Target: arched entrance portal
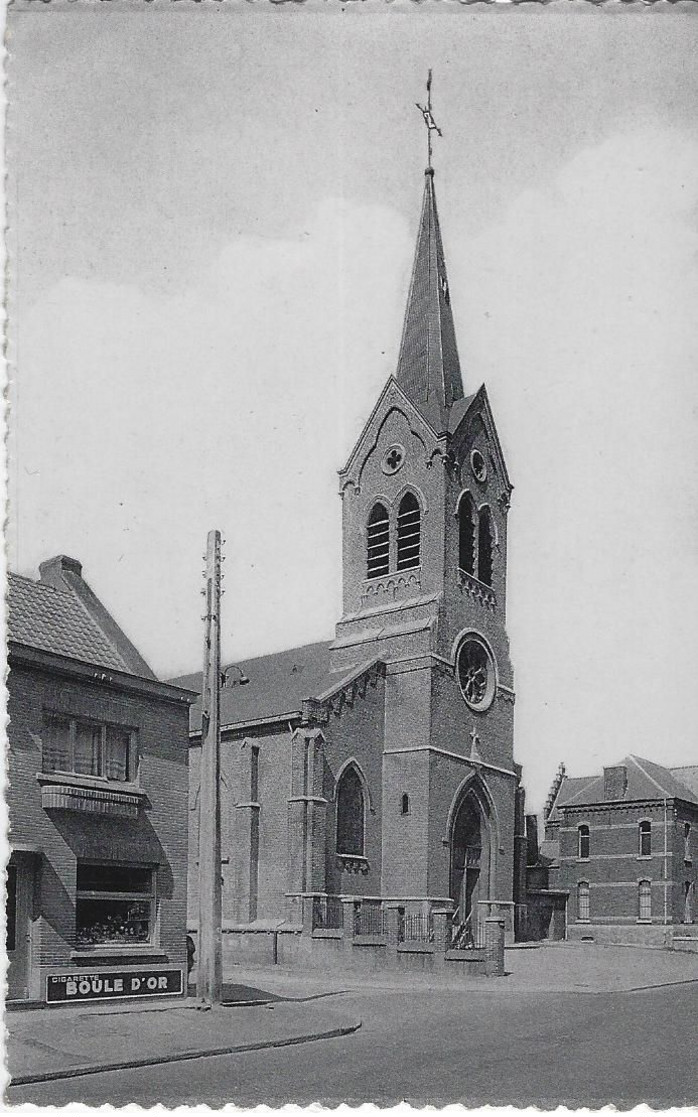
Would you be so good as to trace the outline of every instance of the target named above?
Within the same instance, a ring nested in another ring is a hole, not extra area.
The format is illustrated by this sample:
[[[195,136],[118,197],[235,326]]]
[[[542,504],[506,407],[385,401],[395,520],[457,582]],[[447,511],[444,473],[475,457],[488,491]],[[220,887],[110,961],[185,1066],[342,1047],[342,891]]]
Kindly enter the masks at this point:
[[[472,789],[462,799],[453,819],[450,841],[451,856],[450,873],[450,895],[458,909],[459,923],[469,921],[474,926],[478,920],[478,901],[490,898],[490,830],[489,821],[480,799]]]

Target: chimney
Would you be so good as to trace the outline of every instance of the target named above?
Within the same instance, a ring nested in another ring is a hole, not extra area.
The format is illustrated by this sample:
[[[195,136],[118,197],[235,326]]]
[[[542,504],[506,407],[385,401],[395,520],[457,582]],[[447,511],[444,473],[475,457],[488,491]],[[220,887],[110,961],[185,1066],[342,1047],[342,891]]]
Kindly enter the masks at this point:
[[[82,578],[82,565],[78,560],[64,555],[58,555],[41,563],[39,567],[40,579],[43,584],[48,585],[60,590],[68,588],[64,576],[69,573]]]
[[[624,799],[628,784],[627,769],[625,765],[618,765],[611,767],[604,767],[603,771],[604,779],[604,799],[607,801],[616,801]]]

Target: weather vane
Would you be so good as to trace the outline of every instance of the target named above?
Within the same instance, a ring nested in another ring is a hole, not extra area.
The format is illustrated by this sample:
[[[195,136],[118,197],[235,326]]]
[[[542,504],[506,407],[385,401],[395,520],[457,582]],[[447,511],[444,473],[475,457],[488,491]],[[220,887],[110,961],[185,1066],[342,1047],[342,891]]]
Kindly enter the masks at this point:
[[[436,123],[432,114],[431,97],[432,71],[433,70],[429,69],[427,83],[427,102],[425,106],[415,103],[422,115],[427,128],[428,142],[428,169],[432,170],[432,132],[436,131],[440,138],[443,135],[441,130]]]

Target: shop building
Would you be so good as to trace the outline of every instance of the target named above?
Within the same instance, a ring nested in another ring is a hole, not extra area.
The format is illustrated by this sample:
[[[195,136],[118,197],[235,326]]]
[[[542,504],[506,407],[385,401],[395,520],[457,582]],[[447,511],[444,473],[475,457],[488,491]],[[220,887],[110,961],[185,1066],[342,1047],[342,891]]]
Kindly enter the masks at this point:
[[[184,992],[186,980],[187,765],[190,692],[159,681],[83,579],[80,562],[60,555],[42,564],[38,581],[10,573],[8,595],[9,712],[8,801],[10,823],[7,904],[8,1000],[66,1001]]]

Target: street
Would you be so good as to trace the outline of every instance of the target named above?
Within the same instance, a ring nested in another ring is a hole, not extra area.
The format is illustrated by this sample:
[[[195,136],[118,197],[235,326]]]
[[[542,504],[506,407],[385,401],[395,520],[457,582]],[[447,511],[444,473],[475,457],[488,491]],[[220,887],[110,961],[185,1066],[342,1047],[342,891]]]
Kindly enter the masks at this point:
[[[322,1001],[360,1016],[362,1029],[350,1036],[277,1049],[199,1059],[127,1071],[116,1071],[8,1089],[9,1104],[63,1105],[71,1102],[175,1106],[179,1104],[241,1105],[323,1102],[327,1104],[373,1102],[385,1105],[405,1100],[415,1105],[453,1103],[596,1107],[611,1103],[626,1109],[642,1102],[661,1108],[698,1103],[698,982],[648,990],[593,994],[470,989],[398,988],[387,985],[333,991]]]

